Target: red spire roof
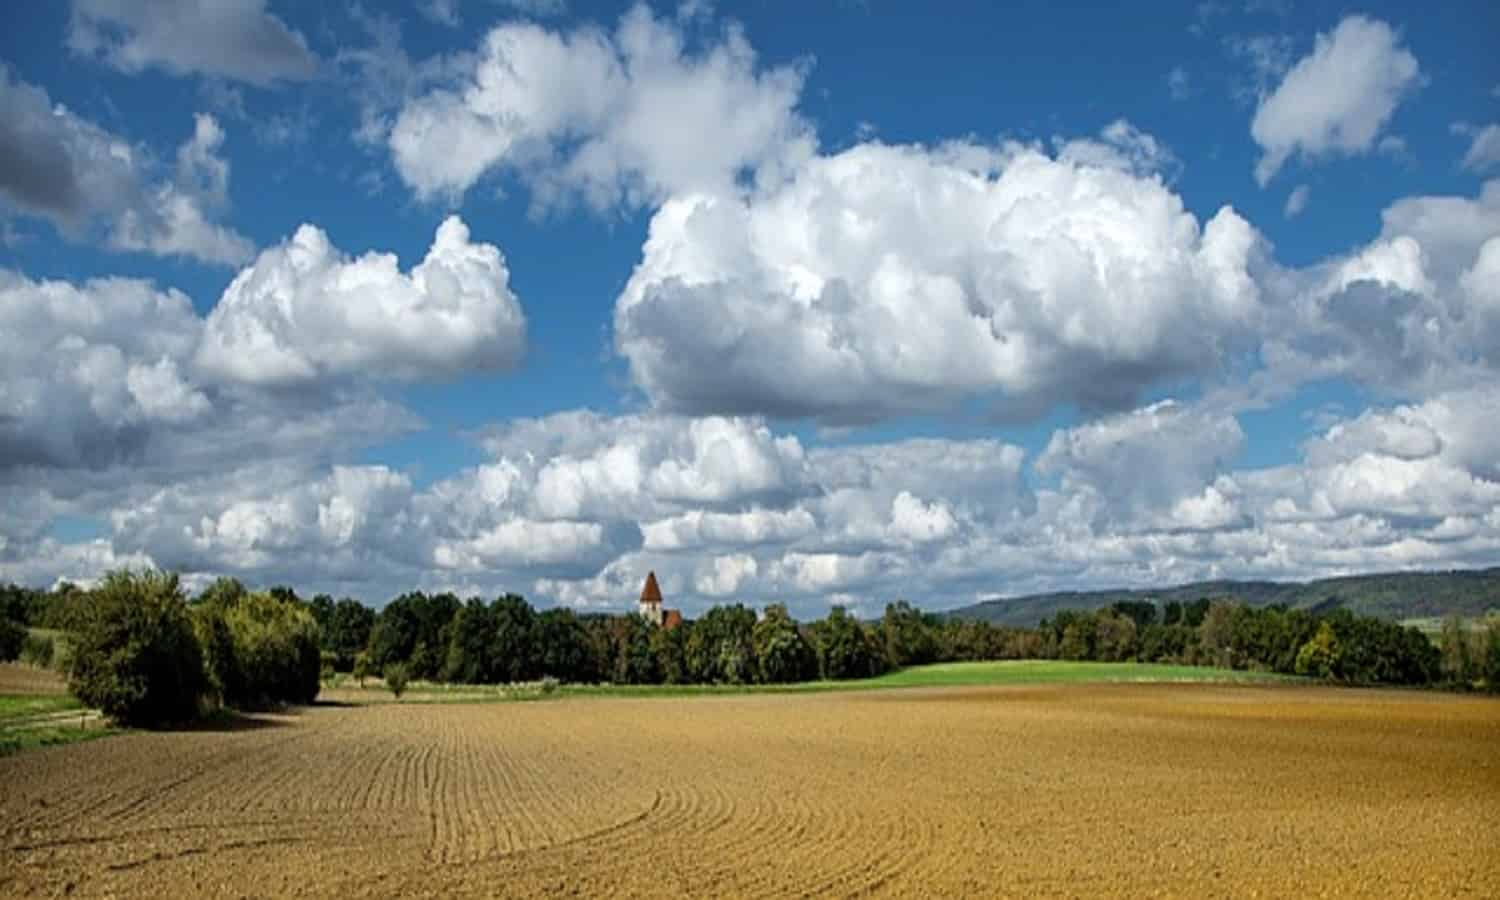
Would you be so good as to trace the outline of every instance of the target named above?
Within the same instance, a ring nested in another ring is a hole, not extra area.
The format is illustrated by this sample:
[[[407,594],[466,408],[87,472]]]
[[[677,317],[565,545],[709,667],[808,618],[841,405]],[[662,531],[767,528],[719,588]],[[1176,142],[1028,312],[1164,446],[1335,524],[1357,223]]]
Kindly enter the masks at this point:
[[[653,603],[660,604],[662,601],[662,595],[653,571],[649,572],[640,596],[641,603]]]

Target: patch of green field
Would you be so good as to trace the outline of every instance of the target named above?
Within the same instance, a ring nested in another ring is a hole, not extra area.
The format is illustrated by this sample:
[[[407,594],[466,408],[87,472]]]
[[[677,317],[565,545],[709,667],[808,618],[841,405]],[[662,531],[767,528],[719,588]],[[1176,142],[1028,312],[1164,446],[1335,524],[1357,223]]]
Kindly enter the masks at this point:
[[[906,668],[867,681],[851,683],[873,687],[894,687],[1103,682],[1259,682],[1292,680],[1287,677],[1274,674],[1182,665],[1126,662],[1119,663],[1045,660],[1004,661],[946,663]]]
[[[0,694],[0,726],[12,720],[28,718],[45,714],[83,708],[81,702],[69,695],[22,695]]]
[[[767,685],[596,685],[565,684],[549,690],[538,684],[504,685],[449,685],[425,682],[412,682],[399,702],[420,703],[521,701],[571,697],[682,697],[753,693],[805,693],[921,687],[1061,683],[1175,682],[1215,682],[1260,683],[1299,680],[1280,675],[1193,666],[1144,663],[1115,663],[1028,660],[949,663],[912,667],[870,679]],[[337,693],[337,699],[362,703],[393,702],[393,698],[377,679],[371,679],[363,690],[347,688]]]
[[[93,713],[86,714],[83,704],[74,697],[65,695],[28,695],[0,694],[0,757],[33,748],[90,740],[118,732],[108,727]]]
[[[88,741],[120,733],[116,730],[95,723],[89,727],[81,728],[76,725],[0,729],[0,757],[31,749]]]

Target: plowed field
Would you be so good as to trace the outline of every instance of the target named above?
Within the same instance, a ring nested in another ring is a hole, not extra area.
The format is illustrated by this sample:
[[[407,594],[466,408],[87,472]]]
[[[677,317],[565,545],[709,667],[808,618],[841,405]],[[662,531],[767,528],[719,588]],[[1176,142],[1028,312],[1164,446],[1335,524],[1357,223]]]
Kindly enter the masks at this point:
[[[0,894],[160,896],[662,895],[1221,896],[1283,895],[1500,896],[1500,701],[1423,693],[1195,685],[1074,685],[657,699],[570,699],[557,702],[319,707],[230,730],[136,734],[0,759]]]

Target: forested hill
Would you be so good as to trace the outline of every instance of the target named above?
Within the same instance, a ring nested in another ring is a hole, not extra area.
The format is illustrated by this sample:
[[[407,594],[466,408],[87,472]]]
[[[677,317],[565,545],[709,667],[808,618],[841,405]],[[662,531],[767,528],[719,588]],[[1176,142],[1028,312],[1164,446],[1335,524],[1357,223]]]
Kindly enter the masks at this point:
[[[1162,588],[1049,593],[989,600],[943,613],[949,618],[979,620],[1001,625],[1032,627],[1063,609],[1092,610],[1123,601],[1189,602],[1203,597],[1236,599],[1254,607],[1281,603],[1291,608],[1325,611],[1342,606],[1355,613],[1394,620],[1447,615],[1479,616],[1492,609],[1500,609],[1500,567],[1478,570],[1385,573],[1293,582],[1214,580]]]

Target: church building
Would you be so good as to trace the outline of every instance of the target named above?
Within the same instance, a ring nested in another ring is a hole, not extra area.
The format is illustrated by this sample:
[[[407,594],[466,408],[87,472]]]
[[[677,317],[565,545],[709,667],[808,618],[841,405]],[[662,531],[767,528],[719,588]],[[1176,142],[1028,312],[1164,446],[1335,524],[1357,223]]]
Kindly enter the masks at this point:
[[[640,615],[654,625],[670,630],[681,624],[682,618],[680,611],[675,609],[663,609],[663,598],[653,570],[648,575],[639,598],[638,609]]]

